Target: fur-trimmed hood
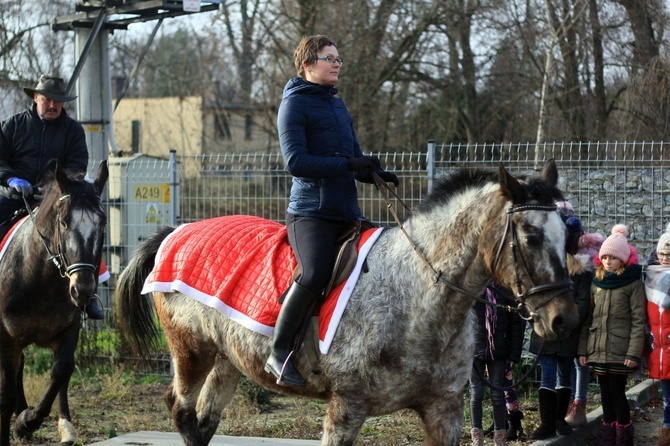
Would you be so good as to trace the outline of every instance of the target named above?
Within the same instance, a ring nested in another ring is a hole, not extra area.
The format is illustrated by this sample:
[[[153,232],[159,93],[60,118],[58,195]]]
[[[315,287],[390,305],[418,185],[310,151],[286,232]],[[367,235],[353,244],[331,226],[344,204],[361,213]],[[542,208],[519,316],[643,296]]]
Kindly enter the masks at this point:
[[[585,253],[578,253],[574,255],[567,254],[567,267],[570,278],[577,275],[585,272],[589,272],[593,273],[595,270],[594,264],[590,255]]]

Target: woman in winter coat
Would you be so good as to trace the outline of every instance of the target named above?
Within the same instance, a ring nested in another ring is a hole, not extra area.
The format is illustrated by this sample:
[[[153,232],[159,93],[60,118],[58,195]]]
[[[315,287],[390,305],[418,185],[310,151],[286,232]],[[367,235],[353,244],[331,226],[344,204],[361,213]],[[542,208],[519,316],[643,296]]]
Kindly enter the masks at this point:
[[[570,217],[565,223],[568,230],[568,236],[566,242],[566,258],[569,275],[574,285],[573,289],[575,302],[578,309],[580,324],[571,333],[568,338],[560,341],[543,342],[535,332],[531,334],[530,348],[531,353],[540,354],[539,362],[541,366],[541,385],[538,393],[541,424],[529,437],[539,440],[554,437],[557,433],[561,435],[568,435],[572,433],[572,428],[565,420],[572,397],[572,374],[581,332],[581,323],[585,321],[589,313],[590,307],[590,292],[594,271],[594,266],[589,254],[578,254],[578,242],[583,230],[580,220],[576,217]]]
[[[504,381],[507,361],[518,362],[521,356],[525,326],[525,322],[518,313],[481,302],[477,302],[472,309],[475,315],[475,353],[470,380],[470,403],[472,428],[471,433],[473,446],[483,446],[483,429],[482,425],[484,388],[484,377],[488,375],[489,380],[494,386],[501,387]],[[507,446],[505,422],[507,411],[503,391],[491,389],[491,399],[493,407],[494,429],[494,446]],[[510,290],[489,284],[486,288],[485,299],[493,304],[498,304],[514,306],[514,297]]]
[[[324,35],[304,36],[294,53],[294,63],[298,76],[290,79],[285,86],[277,118],[277,125],[280,148],[287,170],[293,177],[286,217],[288,238],[301,272],[284,295],[274,331],[272,350],[264,369],[275,376],[278,384],[305,387],[305,379],[291,361],[294,354],[294,343],[304,324],[309,320],[316,304],[325,292],[335,263],[339,236],[359,226],[363,217],[358,204],[356,181],[374,183],[373,172],[378,173],[382,180],[399,185],[397,175],[384,171],[377,157],[364,155],[358,142],[351,117],[335,86],[344,62],[334,42]]]
[[[647,364],[649,375],[652,379],[660,380],[663,400],[663,422],[660,432],[657,446],[670,446],[670,353],[670,311],[666,311],[670,308],[670,224],[667,225],[665,233],[661,235],[655,249],[655,254],[658,259],[658,265],[651,265],[647,267],[644,280],[647,300],[647,315],[652,337],[651,351],[648,353]]]
[[[627,379],[640,362],[644,343],[644,326],[646,322],[646,299],[642,275],[642,268],[638,263],[637,251],[627,243],[628,228],[623,225],[615,225],[610,236],[605,240],[595,261],[596,272],[591,288],[590,314],[583,326],[578,351],[581,365],[591,365],[598,377],[602,401],[603,417],[603,445],[608,446],[633,446],[634,431],[625,390]]]

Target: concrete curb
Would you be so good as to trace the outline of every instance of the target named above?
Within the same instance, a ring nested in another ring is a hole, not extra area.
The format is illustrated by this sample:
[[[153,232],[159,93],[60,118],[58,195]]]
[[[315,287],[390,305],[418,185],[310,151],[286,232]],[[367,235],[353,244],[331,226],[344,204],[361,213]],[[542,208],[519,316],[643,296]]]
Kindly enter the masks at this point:
[[[587,414],[587,424],[574,429],[572,435],[558,436],[549,439],[536,441],[528,446],[577,446],[586,445],[588,438],[598,434],[602,424],[602,408],[600,407]],[[651,386],[654,380],[647,379],[634,386],[626,392],[629,401],[629,405],[634,408],[645,405],[652,397],[654,391],[658,391],[659,385]]]

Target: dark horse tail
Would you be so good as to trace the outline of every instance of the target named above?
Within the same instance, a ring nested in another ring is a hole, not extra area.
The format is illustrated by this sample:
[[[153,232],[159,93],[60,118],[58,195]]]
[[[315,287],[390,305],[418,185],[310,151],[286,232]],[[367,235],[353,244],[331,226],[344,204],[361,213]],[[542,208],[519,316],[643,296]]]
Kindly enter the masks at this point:
[[[152,352],[156,351],[161,337],[161,333],[157,324],[153,302],[147,295],[140,295],[145,280],[152,270],[157,252],[163,240],[174,231],[175,227],[164,227],[139,245],[134,252],[128,265],[120,275],[117,282],[114,297],[116,312],[116,322],[124,338],[135,353],[144,358],[148,358]]]

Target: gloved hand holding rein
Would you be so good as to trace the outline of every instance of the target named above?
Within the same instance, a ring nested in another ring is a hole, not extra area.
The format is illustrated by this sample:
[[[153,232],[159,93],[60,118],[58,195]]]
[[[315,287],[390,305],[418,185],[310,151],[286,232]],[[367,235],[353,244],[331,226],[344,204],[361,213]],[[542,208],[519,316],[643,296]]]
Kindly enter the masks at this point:
[[[354,171],[358,172],[364,169],[381,169],[381,163],[378,157],[374,156],[364,156],[357,158],[347,158],[347,171]]]
[[[8,179],[7,183],[9,187],[13,189],[20,194],[26,197],[30,197],[33,193],[33,189],[31,184],[26,180],[17,177],[13,177]]]
[[[355,173],[355,177],[357,181],[371,184],[375,184],[375,181],[371,169],[363,169]],[[392,172],[385,171],[380,168],[375,170],[376,172],[384,182],[392,182],[397,188],[399,185],[399,180],[397,176]]]

